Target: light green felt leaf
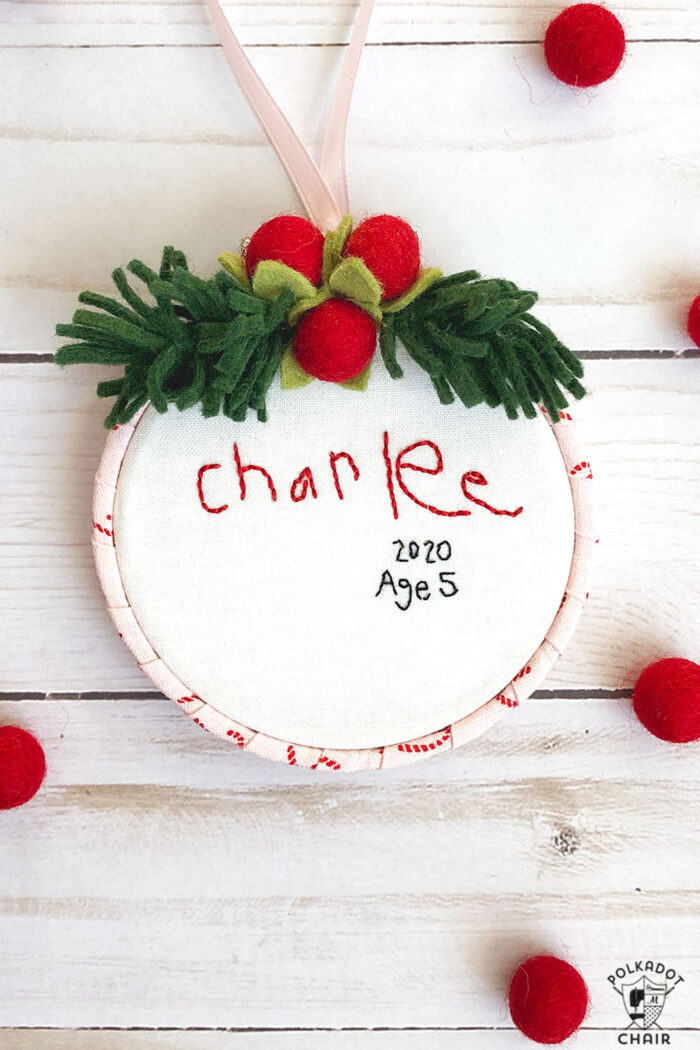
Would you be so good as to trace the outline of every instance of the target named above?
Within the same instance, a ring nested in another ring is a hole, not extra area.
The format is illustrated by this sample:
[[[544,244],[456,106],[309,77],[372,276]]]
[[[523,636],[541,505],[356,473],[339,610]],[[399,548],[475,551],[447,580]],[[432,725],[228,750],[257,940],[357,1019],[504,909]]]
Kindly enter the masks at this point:
[[[329,279],[329,287],[333,292],[350,300],[368,312],[378,311],[381,295],[381,286],[362,260],[356,257],[344,258],[333,271]]]
[[[316,289],[307,278],[290,267],[276,260],[263,260],[257,264],[253,277],[252,286],[254,294],[266,300],[275,300],[284,290],[291,290],[296,300],[312,298],[316,294]]]
[[[323,265],[322,270],[324,283],[328,282],[332,273],[341,262],[344,247],[352,229],[353,221],[350,215],[344,216],[336,230],[328,231],[325,236],[323,252]]]
[[[376,324],[381,324],[383,317],[381,309],[377,307],[367,304],[362,304],[362,308],[372,317]]]
[[[246,269],[245,263],[241,256],[228,252],[219,254],[218,261],[222,268],[232,276],[236,280],[245,287],[249,287],[250,284]]]
[[[326,288],[320,288],[312,298],[306,299],[301,299],[289,310],[288,319],[290,324],[295,325],[302,315],[309,310],[319,305],[325,301],[330,297],[330,291]]]
[[[348,389],[356,390],[362,392],[366,390],[370,377],[372,364],[370,363],[359,375],[350,380],[343,382],[340,385]]]
[[[437,267],[422,269],[413,285],[399,297],[393,300],[383,304],[383,313],[395,313],[399,312],[409,305],[421,295],[434,283],[442,277],[442,271]]]
[[[291,389],[299,389],[313,382],[314,378],[304,371],[298,363],[290,345],[285,350],[282,359],[280,369],[280,378],[281,388],[286,390]]]

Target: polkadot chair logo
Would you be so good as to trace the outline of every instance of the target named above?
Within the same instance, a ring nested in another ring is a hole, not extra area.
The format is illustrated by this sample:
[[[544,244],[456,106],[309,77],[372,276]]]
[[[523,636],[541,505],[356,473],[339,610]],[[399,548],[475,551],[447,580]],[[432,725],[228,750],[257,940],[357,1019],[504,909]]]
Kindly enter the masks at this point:
[[[662,1031],[659,1020],[669,995],[684,979],[676,970],[662,963],[651,960],[637,960],[618,967],[607,979],[620,996],[629,1020],[626,1029],[618,1035],[618,1044],[625,1046],[671,1046],[671,1033]]]

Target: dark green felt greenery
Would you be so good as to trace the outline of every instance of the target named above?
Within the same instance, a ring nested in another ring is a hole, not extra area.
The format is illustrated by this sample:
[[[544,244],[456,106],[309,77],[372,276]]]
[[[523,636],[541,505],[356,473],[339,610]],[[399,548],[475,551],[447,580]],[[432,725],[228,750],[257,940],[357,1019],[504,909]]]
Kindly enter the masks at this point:
[[[203,415],[214,416],[221,412],[237,421],[245,419],[248,409],[256,411],[261,422],[266,419],[266,397],[292,333],[286,318],[295,298],[292,292],[284,289],[272,302],[259,297],[223,270],[207,281],[190,273],[184,253],[166,246],[158,274],[139,261],[131,261],[126,269],[144,283],[153,301],[148,302],[132,288],[123,269],[114,270],[112,278],[125,303],[91,292],[82,292],[78,301],[92,309],[76,309],[72,324],[58,324],[56,334],[77,340],[64,346],[56,353],[57,364],[90,363],[125,366],[123,377],[98,383],[97,396],[117,398],[104,424],[108,427],[128,421],[148,400],[161,413],[171,404],[182,410],[201,402]]]
[[[517,419],[519,409],[529,418],[535,417],[538,403],[543,404],[554,421],[558,420],[560,411],[567,405],[562,386],[578,399],[586,393],[579,381],[583,374],[581,363],[548,328],[528,312],[537,300],[537,293],[519,290],[512,282],[495,279],[482,279],[476,271],[466,271],[438,280],[402,311],[385,315],[380,333],[381,352],[386,367],[393,378],[401,378],[402,372],[396,358],[396,338],[400,339],[409,354],[430,376],[441,402],[450,403],[457,397],[468,408],[483,402],[494,407],[502,404],[509,418]]]
[[[291,288],[285,288],[271,300],[258,296],[240,279],[223,270],[207,281],[190,273],[184,253],[166,246],[158,273],[136,260],[125,268],[147,287],[147,299],[135,291],[122,268],[111,275],[123,301],[84,291],[78,299],[87,309],[77,309],[71,324],[57,325],[57,334],[74,340],[56,353],[57,364],[90,363],[125,366],[123,377],[98,383],[97,395],[116,399],[104,425],[108,427],[128,421],[148,400],[161,413],[171,404],[182,410],[200,403],[205,417],[223,413],[235,421],[243,420],[251,408],[262,422],[266,419],[266,396],[294,334],[288,317],[297,297]],[[378,304],[380,351],[389,374],[397,380],[403,374],[396,357],[397,337],[412,359],[427,372],[443,404],[459,399],[468,408],[483,402],[493,407],[503,405],[509,418],[534,417],[541,402],[555,421],[567,403],[562,387],[578,399],[584,395],[581,364],[547,327],[529,313],[538,296],[505,280],[483,279],[474,270],[436,279],[438,271],[424,271],[425,278],[405,300]]]

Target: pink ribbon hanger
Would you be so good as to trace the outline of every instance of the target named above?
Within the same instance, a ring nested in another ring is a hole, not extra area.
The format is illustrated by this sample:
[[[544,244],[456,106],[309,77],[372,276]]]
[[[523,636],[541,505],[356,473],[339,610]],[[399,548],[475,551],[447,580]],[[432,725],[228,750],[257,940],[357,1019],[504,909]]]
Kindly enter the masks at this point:
[[[228,62],[243,92],[283,165],[310,219],[324,231],[335,227],[350,210],[345,159],[346,132],[351,99],[368,27],[375,0],[361,0],[358,13],[339,78],[325,135],[320,166],[316,163],[250,62],[224,13],[219,0],[205,0]]]

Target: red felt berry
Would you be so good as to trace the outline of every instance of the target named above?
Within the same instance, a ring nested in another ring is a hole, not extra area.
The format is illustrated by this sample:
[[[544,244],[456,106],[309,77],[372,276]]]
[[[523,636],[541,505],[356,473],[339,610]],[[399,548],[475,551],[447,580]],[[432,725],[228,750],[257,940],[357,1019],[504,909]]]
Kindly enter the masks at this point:
[[[351,234],[345,247],[345,255],[360,258],[381,285],[383,298],[387,300],[394,299],[410,288],[417,278],[420,267],[420,248],[418,238],[414,230],[401,218],[389,215],[377,215],[362,221]]]
[[[668,742],[685,743],[700,739],[700,665],[689,660],[680,658],[666,658],[653,663],[644,670],[635,685],[633,701],[634,710],[641,723],[654,735]]]
[[[301,367],[310,375],[329,382],[344,382],[354,378],[364,371],[372,359],[376,345],[376,326],[371,317],[354,303],[338,298],[331,298],[303,314],[294,337],[294,354]]]
[[[687,322],[688,333],[695,344],[700,348],[700,293],[690,305]]]
[[[46,764],[43,749],[35,737],[27,731],[16,726],[0,726],[0,810],[10,809],[24,804],[34,796],[42,784],[46,771]]]
[[[511,980],[509,991],[509,1006],[512,1019],[517,1028],[530,1039],[541,1044],[558,1044],[569,1038],[580,1026],[585,1016],[589,1002],[587,986],[579,972],[567,962],[554,956],[541,955],[532,957],[519,966]]]
[[[320,285],[322,273],[322,259],[324,239],[323,233],[307,219],[292,215],[282,215],[269,220],[257,229],[250,239],[245,252],[245,258],[247,273],[251,279],[259,262],[268,259],[281,262],[302,274],[314,285]]]
[[[616,73],[623,59],[626,44],[624,30],[616,16],[603,5],[588,3],[580,3],[566,8],[549,24],[544,41],[545,58],[550,71],[560,80],[567,84],[581,88],[597,85],[609,79]]]

